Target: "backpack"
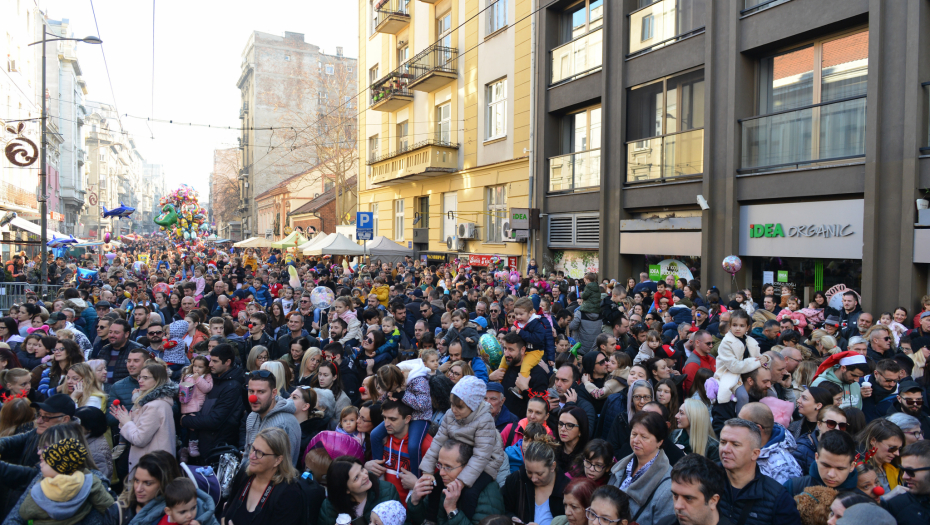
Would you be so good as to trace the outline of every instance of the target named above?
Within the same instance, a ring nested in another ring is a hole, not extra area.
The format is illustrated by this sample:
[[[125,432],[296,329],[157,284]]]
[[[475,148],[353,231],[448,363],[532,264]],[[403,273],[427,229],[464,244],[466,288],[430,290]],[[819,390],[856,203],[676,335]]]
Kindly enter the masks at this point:
[[[294,484],[300,489],[302,497],[299,499],[304,503],[301,507],[301,519],[300,523],[308,523],[311,525],[317,525],[317,521],[319,517],[319,511],[326,496],[325,490],[318,482],[314,480],[311,472],[308,471],[295,478]]]

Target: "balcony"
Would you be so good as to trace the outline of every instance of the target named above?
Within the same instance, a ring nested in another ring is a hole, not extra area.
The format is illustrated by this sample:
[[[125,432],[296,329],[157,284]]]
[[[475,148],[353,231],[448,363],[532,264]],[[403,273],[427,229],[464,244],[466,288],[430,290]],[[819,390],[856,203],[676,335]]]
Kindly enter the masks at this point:
[[[422,2],[428,4],[436,4],[441,0],[419,0]]]
[[[240,110],[240,113],[239,118],[243,120],[248,113],[249,111],[249,106],[248,102],[243,102],[243,104]]]
[[[412,78],[409,84],[409,88],[417,91],[430,92],[442,87],[453,81],[457,78],[456,65],[458,54],[458,49],[434,45],[415,56],[407,65],[407,69]]]
[[[793,169],[813,164],[861,158],[865,156],[866,116],[866,95],[858,96],[739,120],[742,130],[742,157],[740,173],[771,169]]]
[[[77,164],[80,166],[84,164],[85,164],[86,156],[85,150],[79,148],[79,149],[76,150],[76,156]]]
[[[599,28],[558,47],[551,51],[551,85],[576,79],[602,69],[602,49],[603,29]]]
[[[371,179],[373,184],[390,185],[423,179],[431,176],[435,173],[452,173],[458,169],[458,144],[430,139],[413,145],[405,149],[400,150],[378,157],[372,158],[368,163],[371,168]]]
[[[410,0],[382,0],[375,6],[375,32],[379,33],[395,35],[401,31],[409,25],[411,18],[409,13],[408,4]]]
[[[704,129],[698,129],[669,135],[641,140],[627,143],[627,183],[652,182],[685,177],[698,176],[703,175],[703,161]]]
[[[409,103],[413,101],[413,94],[409,88],[409,84],[413,75],[404,67],[395,72],[392,72],[370,86],[370,109],[378,111],[384,111],[388,112],[400,109]]]
[[[630,37],[628,58],[635,56],[666,46],[703,31],[705,26],[704,20],[705,0],[661,0],[633,12],[629,15],[630,21]]]
[[[570,192],[598,188],[600,184],[600,149],[595,149],[549,158],[549,165],[550,174],[549,183],[549,192],[553,193],[560,192]]]
[[[740,13],[741,16],[747,16],[776,6],[791,0],[744,0],[744,8]]]

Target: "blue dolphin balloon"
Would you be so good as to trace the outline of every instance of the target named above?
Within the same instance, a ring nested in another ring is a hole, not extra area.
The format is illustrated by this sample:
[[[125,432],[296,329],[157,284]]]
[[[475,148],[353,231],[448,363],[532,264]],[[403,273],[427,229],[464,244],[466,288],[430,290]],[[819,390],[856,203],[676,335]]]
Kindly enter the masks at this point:
[[[47,242],[47,246],[51,248],[60,248],[69,245],[77,244],[79,242],[73,236],[58,238],[53,234],[53,239]]]
[[[126,206],[120,201],[120,207],[111,210],[107,210],[106,207],[102,207],[103,209],[103,218],[113,217],[124,218],[128,218],[135,210],[135,208]]]

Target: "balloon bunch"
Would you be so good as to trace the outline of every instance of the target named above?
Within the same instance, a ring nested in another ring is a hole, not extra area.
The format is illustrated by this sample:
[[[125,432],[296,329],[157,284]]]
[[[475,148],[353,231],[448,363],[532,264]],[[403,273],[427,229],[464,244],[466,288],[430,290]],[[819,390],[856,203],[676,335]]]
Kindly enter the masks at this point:
[[[183,183],[179,188],[171,192],[160,200],[161,212],[153,221],[175,242],[194,241],[210,236],[210,224],[206,222],[207,212],[199,203],[198,191]]]

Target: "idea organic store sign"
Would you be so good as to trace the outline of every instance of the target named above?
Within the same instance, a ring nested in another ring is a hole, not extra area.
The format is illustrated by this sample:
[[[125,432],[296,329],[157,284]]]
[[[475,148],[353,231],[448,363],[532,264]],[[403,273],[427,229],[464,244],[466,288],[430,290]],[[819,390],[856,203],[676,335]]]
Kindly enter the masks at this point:
[[[843,259],[861,259],[863,247],[864,202],[861,198],[853,200],[823,201],[793,203],[740,206],[740,233],[739,256],[791,257]]]

